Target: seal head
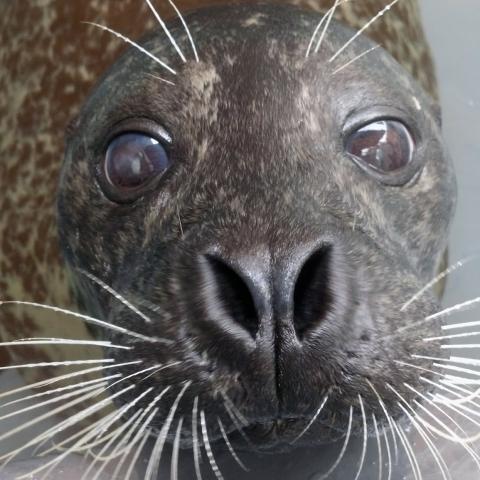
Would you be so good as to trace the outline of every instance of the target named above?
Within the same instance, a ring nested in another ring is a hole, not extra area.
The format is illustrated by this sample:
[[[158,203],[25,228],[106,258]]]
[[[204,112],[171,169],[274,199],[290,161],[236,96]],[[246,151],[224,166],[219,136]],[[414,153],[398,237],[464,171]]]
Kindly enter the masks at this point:
[[[305,427],[326,398],[324,409],[302,440],[310,444],[327,442],[344,434],[352,410],[354,431],[361,426],[362,408],[385,420],[378,394],[392,418],[402,416],[394,390],[410,402],[427,389],[416,370],[405,367],[412,355],[437,356],[439,344],[422,341],[438,334],[439,325],[424,318],[438,310],[437,299],[428,291],[405,309],[401,308],[436,273],[443,255],[455,201],[455,177],[443,143],[435,104],[386,51],[362,36],[341,51],[355,32],[333,20],[318,52],[305,53],[321,15],[285,6],[231,6],[197,11],[186,18],[200,57],[183,62],[160,31],[151,33],[141,45],[177,72],[173,75],[137,49],[130,49],[107,73],[84,106],[77,125],[69,137],[58,199],[58,217],[62,247],[72,272],[79,301],[89,313],[144,336],[136,338],[104,328],[100,335],[131,350],[107,350],[108,358],[143,361],[130,371],[170,365],[141,382],[132,377],[135,388],[117,397],[120,403],[131,402],[151,386],[153,392],[138,401],[145,406],[166,389],[153,424],[162,426],[177,398],[177,411],[187,419],[202,409],[211,438],[220,438],[217,416],[236,429],[228,413],[245,422],[247,434],[261,448],[279,448],[293,440]],[[78,271],[93,273],[144,312],[143,318]],[[188,43],[180,22],[171,22],[169,29],[185,51]]]

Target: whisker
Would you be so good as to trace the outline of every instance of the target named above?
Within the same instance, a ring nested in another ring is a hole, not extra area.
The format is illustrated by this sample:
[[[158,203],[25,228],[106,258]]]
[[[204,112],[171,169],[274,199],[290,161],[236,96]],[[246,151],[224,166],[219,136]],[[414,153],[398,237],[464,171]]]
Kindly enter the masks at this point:
[[[363,401],[361,395],[358,395],[362,417],[363,429],[363,439],[362,452],[360,461],[356,476],[354,480],[358,480],[359,477],[363,468],[366,455],[368,441],[367,420],[364,406]]]
[[[201,454],[199,446],[198,433],[198,396],[196,396],[194,400],[192,411],[192,440],[193,448],[194,466],[197,480],[202,480],[201,470],[200,463],[200,454]]]
[[[143,436],[135,453],[133,456],[125,475],[125,480],[130,480],[131,477],[136,464],[140,456],[151,433],[147,431]],[[153,411],[152,418],[157,412]]]
[[[158,368],[158,364],[153,366],[149,367],[136,372],[125,377],[123,377],[119,380],[109,385],[108,388],[109,389],[118,384],[122,382],[130,379],[152,370]]]
[[[442,475],[443,479],[446,480],[450,475],[445,473],[448,472],[448,468],[442,458],[437,448],[433,445],[431,441],[415,419],[410,412],[406,409],[410,409],[415,416],[416,413],[403,396],[395,389],[390,385],[387,384],[387,386],[390,390],[394,392],[396,396],[401,400],[397,403],[402,410],[407,416],[410,420],[424,441],[431,453],[434,459],[438,465]],[[407,408],[405,408],[404,406],[405,404]],[[443,470],[445,466],[446,470]]]
[[[78,388],[73,392],[69,392],[67,393],[42,402],[39,402],[19,410],[16,410],[7,414],[0,416],[0,422],[5,420],[28,412],[37,409],[74,397],[93,390],[98,388],[100,383],[104,384],[106,382],[100,380],[93,384],[88,385]]]
[[[166,393],[171,389],[171,386],[167,386],[160,394],[156,396],[146,408],[140,417],[135,423],[132,432],[138,429],[130,443],[125,447],[122,459],[117,466],[113,476],[115,479],[124,462],[129,454],[138,442],[144,443],[143,444],[139,451],[138,448],[136,454],[140,455],[147,440],[145,439],[144,434],[148,440],[149,432],[148,428],[150,424],[159,411],[159,408],[154,408],[161,400]],[[136,461],[132,460],[128,468],[130,475],[132,474]],[[142,425],[141,423],[143,419],[151,410],[152,412]]]
[[[164,343],[169,345],[174,343],[170,340],[154,337],[149,337],[118,326],[90,316],[82,314],[58,307],[56,307],[49,305],[32,302],[18,301],[0,301],[0,306],[13,305],[19,305],[48,310],[53,312],[60,313],[76,318],[80,319],[90,324],[100,326],[147,342],[152,343]]]
[[[344,51],[359,37],[375,22],[394,6],[400,0],[394,0],[390,3],[368,22],[348,41],[330,58],[329,63],[331,63]]]
[[[110,33],[119,38],[150,58],[172,74],[175,75],[178,73],[170,67],[156,56],[135,42],[124,35],[106,26],[102,25],[92,22],[82,22],[82,23],[90,25]]]
[[[394,448],[395,459],[395,463],[398,463],[398,446],[396,438],[393,424],[393,420],[389,414],[387,410],[386,406],[379,393],[372,383],[367,379],[365,379],[366,383],[367,383],[374,393],[385,416],[389,425],[390,430],[392,437]]]
[[[416,418],[428,429],[441,436],[441,437],[463,446],[472,457],[480,470],[480,463],[477,454],[467,445],[478,440],[478,436],[467,438],[461,438],[450,428],[442,421],[431,413],[426,407],[416,400],[413,400],[415,404],[438,424],[448,433],[448,435],[438,429],[424,420],[417,413]],[[448,417],[438,405],[413,387],[405,383],[404,385],[437,410],[441,412]]]
[[[480,326],[480,321],[468,321],[470,322],[457,323],[452,324],[444,325],[441,327],[443,331],[448,331],[460,329],[467,328],[477,327]]]
[[[96,396],[104,391],[104,385],[96,390],[88,393],[59,407],[20,425],[0,435],[0,442],[47,419],[51,418],[58,414],[68,410],[68,409],[77,405]],[[65,420],[61,424],[51,428],[21,447],[0,456],[0,462],[6,460],[0,467],[0,471],[5,467],[8,462],[24,450],[36,444],[46,438],[55,434],[62,430],[66,422]]]
[[[329,17],[334,8],[338,8],[335,5],[328,10],[327,10],[320,21],[317,25],[313,33],[306,51],[305,58],[308,58],[310,54],[312,48],[316,37],[320,29]],[[351,0],[342,0],[342,1],[338,3],[338,5],[346,3],[350,1]]]
[[[62,392],[81,388],[89,385],[103,383],[109,380],[117,378],[122,376],[122,374],[116,374],[105,377],[102,377],[95,379],[65,386],[47,391],[29,395],[16,400],[11,401],[4,404],[0,405],[0,409],[13,405],[27,401],[32,400]]]
[[[471,261],[478,257],[478,255],[471,255],[473,256],[466,257],[460,260],[451,266],[441,272],[427,284],[422,288],[414,295],[401,307],[400,311],[403,311],[407,308],[414,302],[420,298],[425,292],[434,286],[439,282],[459,268],[462,267]]]
[[[99,286],[110,294],[121,303],[124,305],[147,323],[152,323],[152,320],[125,298],[118,292],[108,285],[102,280],[91,273],[84,270],[80,268],[77,268],[77,271]],[[150,1],[146,0],[147,4]]]
[[[142,363],[142,361],[132,361],[134,362],[129,362],[118,364],[92,368],[79,371],[67,374],[64,374],[59,376],[44,380],[0,393],[0,398],[4,398],[28,390],[39,388],[57,383],[63,380],[69,380],[75,377],[92,373],[103,371],[110,369]]]
[[[145,480],[155,480],[158,476],[159,466],[164,445],[172,422],[179,404],[185,392],[190,386],[193,383],[190,381],[186,383],[177,396],[171,408],[163,426],[154,445],[147,467],[145,475]]]
[[[392,457],[389,440],[388,439],[388,435],[386,430],[383,426],[382,431],[382,433],[385,440],[386,449],[387,453],[387,461],[388,469],[387,480],[391,480],[393,467],[392,464]],[[393,434],[393,429],[392,431],[392,436]]]
[[[83,345],[86,346],[96,346],[106,348],[129,350],[132,350],[132,347],[121,346],[119,345],[115,345],[108,341],[97,341],[77,340],[58,338],[52,338],[48,339],[26,339],[18,340],[7,342],[1,342],[0,347],[24,346],[41,345],[61,345],[68,346],[66,345],[79,346]]]
[[[342,71],[356,62],[365,56],[381,47],[380,45],[375,45],[377,46],[372,47],[360,54],[356,56],[352,59],[342,66],[334,70],[331,75],[333,76]]]
[[[480,335],[480,331],[476,332],[473,332],[457,334],[440,336],[438,337],[429,337],[422,340],[427,343],[432,342],[455,339],[471,337]]]
[[[220,419],[221,418],[217,417],[217,421],[221,431],[222,436],[229,451],[232,456],[236,462],[244,471],[248,472],[249,470],[243,463],[238,456],[233,448],[233,447],[230,442],[223,424]]]
[[[377,439],[378,464],[379,465],[378,480],[382,480],[383,470],[382,448],[381,443],[379,430],[377,421],[375,415],[376,414],[372,414],[372,421],[374,426],[376,441]]]
[[[318,53],[325,37],[329,27],[332,19],[340,3],[340,0],[335,0],[335,2],[333,6],[329,11],[327,20],[318,41],[314,53]]]
[[[159,14],[152,4],[150,0],[145,0],[148,6],[154,15],[173,46],[180,57],[184,63],[186,63],[186,59],[174,38]]]
[[[426,320],[433,320],[442,317],[442,318],[450,316],[451,314],[467,310],[475,306],[480,303],[480,297],[478,297],[450,307],[443,310],[432,315],[426,317]],[[442,327],[444,330],[448,330],[452,329],[453,325],[446,325]],[[460,328],[457,325],[456,328]]]
[[[173,86],[177,85],[173,82],[169,80],[163,78],[159,76],[148,73],[146,75],[151,77],[155,79],[168,84],[172,86]]]
[[[26,369],[41,367],[47,367],[68,366],[81,365],[98,364],[113,363],[116,361],[113,359],[104,359],[100,360],[83,360],[75,361],[53,362],[41,362],[30,364],[12,365],[8,366],[0,367],[0,371],[4,370],[21,369],[28,368]]]
[[[196,61],[197,62],[199,62],[199,58],[195,44],[193,38],[186,22],[180,11],[172,0],[169,0],[170,5],[173,7],[181,22],[186,32],[193,51]]]
[[[353,417],[353,406],[350,406],[349,418],[346,436],[342,447],[338,457],[337,458],[330,469],[318,479],[320,480],[324,480],[328,478],[336,469],[340,464],[346,452],[348,445],[349,440],[351,436],[352,425]]]
[[[181,431],[183,424],[184,419],[182,416],[179,420],[177,428],[173,445],[172,455],[171,460],[171,480],[178,480],[178,471],[179,451],[180,443]]]
[[[156,370],[155,370],[148,375],[141,379],[141,383],[142,382],[146,380],[152,376],[168,368],[182,364],[183,363],[185,363],[181,361],[177,361],[173,362],[169,363],[171,364],[163,365],[159,364],[155,366]]]
[[[440,346],[441,349],[446,350],[452,350],[471,349],[476,349],[480,348],[480,344],[445,344]]]
[[[93,480],[99,476],[108,462],[116,457],[114,453],[109,456],[105,455],[110,448],[125,430],[127,430],[130,426],[141,414],[143,410],[138,410],[130,419],[110,434],[110,438],[100,451],[98,455],[92,453],[93,457],[94,457],[87,468],[84,472],[80,480],[87,480],[90,473],[98,462],[103,462],[103,466],[97,471]],[[84,445],[82,450],[94,448],[96,446],[106,441],[108,437],[106,438],[102,438],[91,444]]]
[[[231,410],[235,415],[238,419],[244,426],[248,426],[248,422],[238,409],[233,403],[226,393],[222,391],[219,392],[222,396],[224,400],[225,405],[228,405]]]
[[[310,421],[307,425],[302,431],[290,444],[292,445],[296,443],[299,439],[303,437],[317,419],[324,407],[328,400],[328,394],[323,400],[320,406]]]
[[[400,426],[392,419],[393,426],[407,455],[410,464],[415,478],[415,480],[422,480],[422,474],[412,448],[408,439],[406,435]]]
[[[46,469],[46,471],[42,479],[47,478],[54,468],[66,458],[70,454],[87,442],[97,434],[99,430],[107,428],[123,415],[124,412],[117,412],[111,417],[109,416],[108,420],[100,424],[92,431],[87,434],[79,440],[71,447],[64,452],[53,459],[38,467],[27,474],[19,477],[19,480],[27,479],[36,474]],[[88,408],[84,411],[68,420],[63,428],[65,428],[72,425],[72,419],[74,424],[94,413],[102,409],[115,398],[136,387],[133,386],[129,386],[108,398],[97,403]],[[122,410],[130,407],[131,403],[122,409]]]
[[[448,399],[449,403],[457,405],[465,404],[466,403],[470,403],[480,409],[480,405],[473,401],[480,396],[480,388],[473,392],[453,383],[448,382],[449,389],[448,390],[451,394],[457,395],[462,398],[454,399]],[[457,390],[467,394],[466,396],[462,396],[459,394],[454,392],[453,390]],[[444,387],[445,389],[448,387]]]
[[[200,420],[201,428],[205,450],[207,454],[208,459],[213,472],[218,480],[224,480],[224,478],[220,471],[220,470],[215,460],[209,439],[204,410],[201,410],[200,415]]]
[[[424,356],[420,355],[412,355],[412,358],[416,359],[434,361],[434,362],[457,363],[465,365],[480,366],[480,359],[475,359],[463,357],[450,356],[448,359],[444,358]],[[439,366],[444,367],[444,364]]]

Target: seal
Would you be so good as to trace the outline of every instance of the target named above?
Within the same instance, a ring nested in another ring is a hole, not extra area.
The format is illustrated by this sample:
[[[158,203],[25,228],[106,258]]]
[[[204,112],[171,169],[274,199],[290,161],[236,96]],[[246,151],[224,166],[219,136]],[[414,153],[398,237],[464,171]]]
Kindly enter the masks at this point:
[[[437,272],[443,257],[455,201],[454,172],[442,141],[436,102],[382,47],[333,19],[334,8],[326,16],[288,6],[240,6],[205,8],[188,16],[188,31],[182,17],[167,24],[175,43],[164,43],[165,29],[155,31],[129,51],[105,75],[70,128],[58,196],[59,236],[78,302],[96,322],[95,337],[105,342],[106,358],[132,365],[122,370],[127,378],[151,372],[140,384],[115,383],[111,392],[120,410],[130,405],[155,412],[145,427],[159,431],[144,477],[154,479],[163,444],[169,437],[175,446],[198,448],[198,425],[213,468],[211,445],[229,435],[232,445],[277,452],[296,444],[308,446],[333,442],[349,432],[367,434],[370,417],[388,426],[406,417],[397,397],[411,404],[428,391],[415,369],[401,368],[413,355],[437,356],[438,344],[425,345],[422,339],[439,335],[439,324],[423,321],[438,310],[437,298],[428,293],[402,308]],[[242,430],[251,443],[245,445],[233,418],[243,422]],[[183,49],[191,44],[193,57],[187,60]],[[174,418],[178,429],[168,436]]]

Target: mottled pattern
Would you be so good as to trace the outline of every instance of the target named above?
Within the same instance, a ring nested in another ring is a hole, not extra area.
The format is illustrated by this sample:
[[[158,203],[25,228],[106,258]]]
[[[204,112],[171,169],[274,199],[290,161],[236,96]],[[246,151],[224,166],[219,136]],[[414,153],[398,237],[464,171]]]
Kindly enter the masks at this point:
[[[72,306],[67,280],[58,251],[54,217],[55,194],[59,169],[63,156],[64,132],[93,84],[124,48],[124,44],[108,34],[97,31],[79,22],[86,20],[108,25],[135,39],[155,23],[145,6],[137,0],[109,1],[17,0],[0,2],[0,92],[0,175],[2,191],[0,198],[0,290],[2,298],[30,300],[64,306]],[[404,0],[367,32],[392,53],[435,98],[436,93],[430,60],[420,24],[416,1]],[[88,335],[81,322],[48,313],[19,307],[2,307],[0,336],[5,339],[39,336],[68,336],[81,338]],[[384,6],[385,1],[372,0],[344,4],[337,15],[353,27],[360,27]],[[31,358],[38,360],[91,356],[91,352],[70,348],[67,353],[58,348],[10,351],[13,361],[22,363]],[[292,2],[316,9],[328,7],[334,2],[309,0]],[[197,6],[198,1],[178,1],[182,12]],[[171,16],[172,12],[165,2],[157,2],[162,15]],[[1,363],[8,362],[2,349]],[[201,1],[201,5],[223,3]]]

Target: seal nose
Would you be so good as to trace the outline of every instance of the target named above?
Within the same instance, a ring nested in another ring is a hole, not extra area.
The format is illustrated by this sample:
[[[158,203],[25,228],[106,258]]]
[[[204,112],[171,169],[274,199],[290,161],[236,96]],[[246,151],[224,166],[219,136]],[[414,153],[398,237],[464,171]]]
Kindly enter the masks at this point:
[[[301,341],[309,331],[313,329],[325,318],[332,306],[333,298],[331,287],[331,246],[327,245],[317,248],[299,248],[294,254],[273,259],[269,254],[239,255],[206,254],[202,256],[202,299],[210,319],[220,323],[223,330],[229,331],[237,336],[241,335],[239,328],[251,339],[255,340],[262,325],[270,322],[274,338],[277,330],[276,324],[291,331],[295,331],[297,339]]]

